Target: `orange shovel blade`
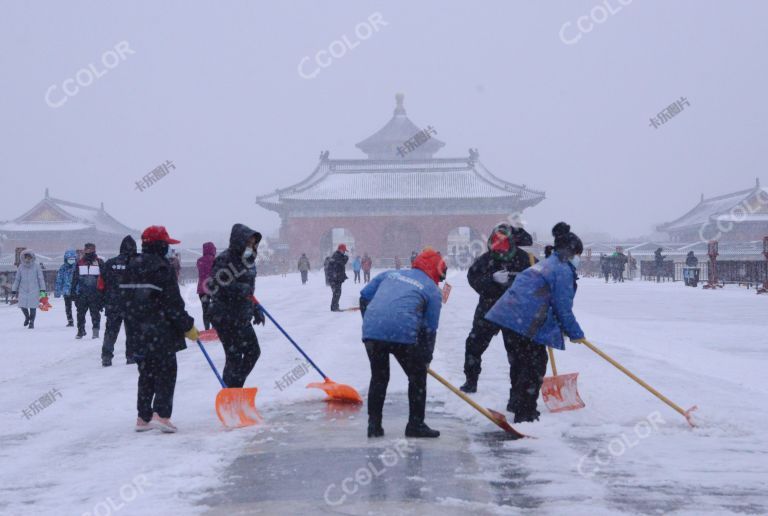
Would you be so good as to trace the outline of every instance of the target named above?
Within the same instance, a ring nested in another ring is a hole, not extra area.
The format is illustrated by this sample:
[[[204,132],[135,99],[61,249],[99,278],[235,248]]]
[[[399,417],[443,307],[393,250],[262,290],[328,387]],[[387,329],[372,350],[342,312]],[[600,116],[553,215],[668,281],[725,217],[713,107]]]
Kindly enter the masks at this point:
[[[336,383],[328,378],[325,378],[323,382],[316,382],[308,384],[306,388],[317,388],[325,391],[329,399],[354,403],[362,403],[363,401],[359,393],[352,387],[348,385]]]
[[[577,381],[578,373],[566,374],[543,378],[542,392],[543,400],[548,409],[553,413],[584,408],[585,404],[580,397],[577,388]]]
[[[504,415],[494,410],[490,409],[486,409],[493,417],[494,422],[501,428],[511,435],[516,439],[527,437],[525,435],[520,433],[511,426]]]
[[[232,428],[237,428],[249,426],[260,423],[262,419],[255,406],[255,398],[259,388],[229,388],[221,389],[216,398],[215,406],[217,415],[225,427]]]
[[[199,331],[199,340],[205,342],[209,342],[213,341],[218,340],[218,336],[215,329],[211,329],[207,330]]]

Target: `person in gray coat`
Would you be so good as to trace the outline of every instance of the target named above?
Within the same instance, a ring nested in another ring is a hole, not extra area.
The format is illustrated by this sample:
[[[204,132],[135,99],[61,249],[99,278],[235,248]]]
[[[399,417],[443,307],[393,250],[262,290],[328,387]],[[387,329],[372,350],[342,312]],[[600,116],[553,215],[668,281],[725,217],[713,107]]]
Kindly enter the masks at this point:
[[[29,329],[33,329],[36,315],[36,310],[39,304],[39,299],[45,296],[46,287],[43,273],[34,253],[29,250],[24,250],[21,254],[21,263],[18,268],[12,289],[13,292],[18,294],[18,304],[22,311],[25,317],[24,325]]]

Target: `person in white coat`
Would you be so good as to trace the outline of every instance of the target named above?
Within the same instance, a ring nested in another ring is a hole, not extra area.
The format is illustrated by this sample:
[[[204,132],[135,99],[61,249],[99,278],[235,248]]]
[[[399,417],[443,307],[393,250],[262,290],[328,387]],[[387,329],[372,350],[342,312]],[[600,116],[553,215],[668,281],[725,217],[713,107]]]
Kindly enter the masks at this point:
[[[18,268],[12,289],[14,293],[18,294],[18,304],[25,317],[24,325],[29,329],[33,329],[36,313],[40,298],[45,296],[46,287],[43,273],[34,253],[29,250],[24,250],[21,254],[21,263]]]

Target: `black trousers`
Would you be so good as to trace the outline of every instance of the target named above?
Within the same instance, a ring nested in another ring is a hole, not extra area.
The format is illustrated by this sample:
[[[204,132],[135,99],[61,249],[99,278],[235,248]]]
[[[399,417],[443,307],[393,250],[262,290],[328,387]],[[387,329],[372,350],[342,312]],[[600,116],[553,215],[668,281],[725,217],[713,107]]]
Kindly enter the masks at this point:
[[[68,323],[74,322],[72,311],[73,300],[73,296],[68,296],[63,296],[65,305],[65,311]]]
[[[90,312],[93,330],[98,330],[100,326],[101,315],[100,314],[101,307],[99,301],[90,297],[81,296],[76,299],[77,319],[78,333],[85,333],[86,312]]]
[[[260,347],[253,326],[249,323],[241,325],[220,324],[215,327],[225,352],[226,361],[223,373],[223,379],[227,387],[243,387],[249,374],[253,369],[260,355]]]
[[[171,418],[177,373],[177,362],[175,352],[150,353],[144,358],[137,361],[139,371],[137,405],[138,417],[147,422],[151,420],[154,411],[161,418]]]
[[[420,424],[424,422],[425,415],[428,354],[422,345],[417,344],[411,345],[381,341],[367,340],[365,344],[371,367],[371,377],[368,395],[368,408],[369,422],[381,424],[383,408],[390,375],[389,356],[393,355],[408,377],[409,424]]]
[[[364,278],[364,282],[366,283],[370,282],[371,276],[370,270],[366,271],[364,269],[363,274]]]
[[[354,273],[354,281],[355,283],[359,283],[361,280],[361,278],[360,271],[353,271]]]
[[[514,332],[505,330],[503,334],[504,342],[510,366],[510,379],[511,383],[510,398],[511,407],[516,414],[531,412],[536,409],[537,401],[546,371],[548,361],[548,357],[545,345],[537,344],[530,339]]]
[[[201,301],[204,329],[209,330],[211,326],[209,311],[211,299],[209,295],[205,294],[198,294]]]
[[[36,308],[21,308],[22,311],[25,316],[25,317],[30,323],[34,323],[36,316]]]
[[[101,354],[102,358],[107,358],[112,359],[114,355],[114,349],[123,321],[123,317],[119,314],[108,313],[106,316],[106,325]],[[132,357],[131,343],[132,344],[131,336],[126,324],[125,329],[126,338],[125,351],[126,360]]]
[[[304,284],[307,282],[308,278],[308,271],[300,271],[301,275],[302,284]]]
[[[472,328],[465,342],[465,355],[464,372],[467,379],[476,381],[481,372],[482,355],[488,347],[492,339],[498,334],[501,329],[500,327],[484,319],[485,312],[479,309],[476,310]]]
[[[331,283],[332,294],[331,307],[331,311],[339,310],[339,303],[341,295],[342,289],[342,283]]]

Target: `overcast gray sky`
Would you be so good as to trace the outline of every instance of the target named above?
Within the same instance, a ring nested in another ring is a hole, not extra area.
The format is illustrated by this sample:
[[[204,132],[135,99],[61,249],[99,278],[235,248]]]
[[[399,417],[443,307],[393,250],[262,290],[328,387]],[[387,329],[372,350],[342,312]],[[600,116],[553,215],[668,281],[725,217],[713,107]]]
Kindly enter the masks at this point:
[[[395,92],[403,92],[409,117],[419,126],[432,125],[446,145],[436,156],[457,158],[476,146],[485,165],[501,178],[547,191],[547,200],[526,214],[530,225],[541,232],[563,218],[578,232],[604,231],[620,237],[647,234],[653,225],[675,218],[694,205],[702,192],[709,196],[750,187],[765,168],[767,114],[768,1],[571,0],[563,1],[236,1],[34,2],[2,0],[0,4],[0,167],[3,181],[0,220],[14,219],[40,199],[47,185],[54,196],[93,205],[101,201],[118,220],[140,229],[150,224],[166,224],[172,233],[224,232],[237,220],[268,232],[279,225],[277,216],[254,205],[254,196],[298,182],[313,171],[320,151],[329,148],[332,158],[364,156],[353,145],[379,129],[392,115]],[[314,55],[345,36],[354,47],[310,79],[300,77],[297,66],[306,55],[305,73],[317,71]],[[63,82],[91,64],[101,76],[69,98],[62,93]],[[153,187],[139,193],[134,182],[168,159],[177,167]],[[650,127],[650,117],[684,96],[690,105],[658,129]],[[355,26],[377,12],[387,24],[365,41],[355,36]],[[102,56],[124,40],[131,50],[112,70],[104,67]]]

